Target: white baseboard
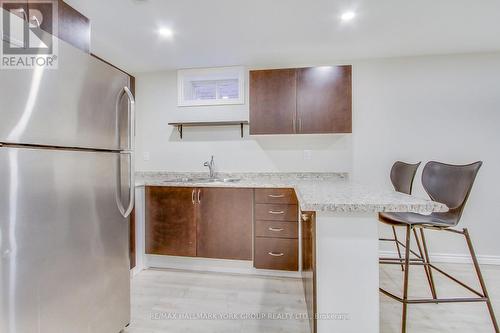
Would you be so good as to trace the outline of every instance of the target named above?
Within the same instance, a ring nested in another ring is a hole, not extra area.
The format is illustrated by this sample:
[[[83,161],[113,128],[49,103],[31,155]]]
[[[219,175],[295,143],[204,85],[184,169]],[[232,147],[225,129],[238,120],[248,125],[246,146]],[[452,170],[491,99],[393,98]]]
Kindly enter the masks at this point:
[[[468,263],[472,263],[472,260],[469,254],[452,254],[438,253],[434,253],[430,255],[432,262],[449,263],[458,263],[463,264]],[[500,265],[500,256],[477,256],[479,263],[483,265]],[[380,257],[397,257],[397,251],[380,251]]]
[[[301,278],[300,272],[281,271],[257,269],[253,267],[252,261],[214,259],[185,257],[154,255],[145,255],[144,257],[145,267],[152,268],[157,268],[172,269],[222,273],[254,275],[296,278]]]
[[[143,270],[143,268],[137,266],[135,267],[134,268],[130,270],[130,274],[131,278],[133,278]]]

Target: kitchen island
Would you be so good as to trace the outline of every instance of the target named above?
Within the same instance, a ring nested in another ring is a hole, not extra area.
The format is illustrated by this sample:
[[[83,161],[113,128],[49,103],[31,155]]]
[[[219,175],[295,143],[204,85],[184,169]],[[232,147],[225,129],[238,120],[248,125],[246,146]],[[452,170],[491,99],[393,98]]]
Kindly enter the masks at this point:
[[[318,315],[318,320],[311,320],[312,327],[317,325],[316,331],[320,333],[339,332],[379,332],[379,305],[378,222],[377,213],[382,212],[412,212],[421,213],[442,212],[448,210],[445,205],[428,200],[400,193],[366,187],[351,181],[346,173],[244,173],[216,174],[217,181],[207,179],[206,174],[196,173],[137,173],[137,193],[142,196],[141,187],[146,186],[236,188],[249,188],[253,189],[272,188],[294,189],[301,212],[301,246],[301,268],[306,300],[310,313]],[[143,206],[138,198],[138,215]]]

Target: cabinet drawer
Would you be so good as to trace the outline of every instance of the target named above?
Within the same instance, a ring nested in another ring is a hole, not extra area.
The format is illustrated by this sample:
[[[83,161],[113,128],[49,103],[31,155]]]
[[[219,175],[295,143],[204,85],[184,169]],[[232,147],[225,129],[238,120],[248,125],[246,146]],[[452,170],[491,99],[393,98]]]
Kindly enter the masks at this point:
[[[258,203],[281,204],[297,204],[297,200],[294,189],[255,189],[255,202]]]
[[[297,271],[298,269],[298,239],[293,239],[271,238],[255,237],[255,247],[254,264],[255,268],[280,270]]]
[[[288,238],[298,238],[298,223],[285,222],[273,221],[266,221],[258,220],[255,224],[255,235],[258,237],[265,237]]]
[[[273,204],[255,204],[255,219],[258,220],[288,221],[298,221],[298,205]]]

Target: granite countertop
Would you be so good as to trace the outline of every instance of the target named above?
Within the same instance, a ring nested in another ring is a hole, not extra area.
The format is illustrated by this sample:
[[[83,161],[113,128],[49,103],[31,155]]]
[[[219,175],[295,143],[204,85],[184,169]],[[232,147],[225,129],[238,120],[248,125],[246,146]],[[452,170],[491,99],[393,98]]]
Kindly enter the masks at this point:
[[[300,206],[303,211],[343,212],[412,212],[425,214],[433,212],[447,212],[447,207],[443,204],[393,191],[367,187],[349,180],[348,174],[342,173],[217,173],[216,177],[224,179],[229,178],[242,179],[234,182],[217,182],[211,183],[196,181],[196,179],[207,178],[207,173],[182,173],[160,172],[136,172],[136,186],[212,187],[255,188],[294,188],[298,197]],[[181,178],[190,178],[195,180],[182,181]]]

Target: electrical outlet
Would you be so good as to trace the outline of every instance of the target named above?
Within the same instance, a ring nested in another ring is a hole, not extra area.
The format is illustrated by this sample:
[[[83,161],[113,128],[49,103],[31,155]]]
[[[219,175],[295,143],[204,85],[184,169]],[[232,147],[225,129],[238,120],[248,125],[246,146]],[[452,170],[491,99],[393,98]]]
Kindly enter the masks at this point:
[[[304,150],[303,153],[303,159],[306,160],[312,160],[312,151],[310,150]]]
[[[148,152],[144,152],[143,155],[143,160],[145,161],[149,161],[150,159],[150,153]]]

